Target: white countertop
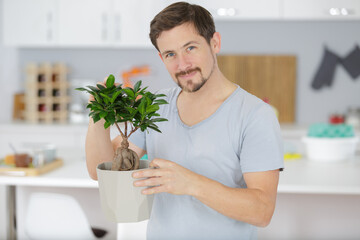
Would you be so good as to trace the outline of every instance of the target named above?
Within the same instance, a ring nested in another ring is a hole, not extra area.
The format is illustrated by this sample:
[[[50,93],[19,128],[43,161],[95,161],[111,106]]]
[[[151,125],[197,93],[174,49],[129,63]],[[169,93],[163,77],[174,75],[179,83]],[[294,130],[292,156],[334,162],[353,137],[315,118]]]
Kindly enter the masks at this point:
[[[285,162],[285,167],[284,171],[280,173],[280,179],[278,189],[278,193],[299,193],[334,194],[360,194],[360,156],[353,158],[355,159],[336,162],[320,162],[304,159],[288,161]]]
[[[9,185],[26,186],[61,187],[87,188],[98,188],[98,182],[90,178],[88,174],[85,161],[81,161],[77,160],[72,162],[66,161],[65,160],[64,165],[50,172],[37,176],[15,177],[17,176],[0,176],[0,184]]]
[[[360,194],[360,155],[354,159],[340,162],[328,163],[310,161],[306,159],[294,160],[285,162],[285,167],[284,171],[280,173],[280,179],[278,189],[279,193],[326,194]],[[33,186],[71,187],[78,188],[98,188],[98,183],[90,178],[87,172],[85,161],[65,161],[64,165],[58,169],[40,176],[30,177],[0,176],[0,184],[10,185]]]

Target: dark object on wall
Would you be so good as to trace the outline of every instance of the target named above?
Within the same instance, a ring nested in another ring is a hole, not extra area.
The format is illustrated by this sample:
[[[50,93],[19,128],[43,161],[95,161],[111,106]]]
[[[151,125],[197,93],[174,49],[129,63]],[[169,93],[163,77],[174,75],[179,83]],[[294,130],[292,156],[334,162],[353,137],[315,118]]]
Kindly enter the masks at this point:
[[[341,61],[342,64],[347,71],[351,76],[354,80],[355,79],[360,76],[360,49],[358,45],[356,45],[354,49],[344,58]]]
[[[341,60],[336,54],[331,51],[326,47],[325,46],[324,52],[320,66],[317,71],[311,85],[313,89],[317,90],[323,87],[324,86],[328,86],[329,88],[332,84],[335,72],[336,66],[340,61]]]

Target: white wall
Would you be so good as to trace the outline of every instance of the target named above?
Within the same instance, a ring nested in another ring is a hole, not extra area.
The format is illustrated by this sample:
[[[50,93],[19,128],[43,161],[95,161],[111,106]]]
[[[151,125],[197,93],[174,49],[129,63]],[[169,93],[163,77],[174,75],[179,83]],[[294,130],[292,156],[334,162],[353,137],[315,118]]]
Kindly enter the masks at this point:
[[[326,45],[339,56],[344,57],[354,48],[356,43],[360,45],[360,21],[248,21],[246,22],[231,22],[218,24],[218,29],[223,35],[222,47],[223,53],[252,54],[292,54],[297,56],[297,90],[296,119],[298,123],[303,124],[311,123],[319,121],[327,121],[330,114],[335,112],[344,113],[350,107],[355,107],[360,108],[360,76],[354,81],[342,67],[337,67],[333,84],[331,88],[326,88],[316,91],[311,88],[311,82],[320,64],[323,52],[323,47]]]
[[[0,15],[0,84],[1,84],[0,93],[2,105],[2,111],[0,115],[0,121],[10,121],[12,117],[12,98],[14,93],[22,89],[21,83],[19,77],[20,75],[18,69],[18,50],[13,48],[5,47],[3,44],[3,33],[2,29],[3,29],[2,23],[3,23],[2,15]],[[3,2],[4,1],[0,0],[0,14],[1,14],[3,6]]]
[[[0,86],[1,108],[0,121],[10,121],[12,114],[12,99],[13,93],[19,90],[19,83],[20,85],[17,63],[18,65],[17,56],[18,51],[16,49],[5,47],[3,46],[2,15],[0,15]],[[6,190],[4,186],[0,185],[0,213],[6,213]],[[0,214],[0,239],[6,239],[6,234],[7,220],[5,214]],[[0,0],[0,13],[2,12],[3,2],[4,1]]]

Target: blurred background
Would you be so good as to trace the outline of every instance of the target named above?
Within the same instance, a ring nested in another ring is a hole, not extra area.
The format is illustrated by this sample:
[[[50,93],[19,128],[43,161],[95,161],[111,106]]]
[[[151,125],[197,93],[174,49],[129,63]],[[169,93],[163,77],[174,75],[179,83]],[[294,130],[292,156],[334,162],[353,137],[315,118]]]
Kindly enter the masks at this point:
[[[360,231],[349,226],[360,221],[356,214],[360,213],[359,204],[360,184],[360,172],[354,172],[349,185],[339,185],[339,191],[333,188],[338,182],[326,181],[314,172],[314,182],[299,183],[292,179],[302,179],[306,172],[324,168],[325,165],[316,166],[309,170],[305,145],[300,139],[307,135],[309,126],[318,123],[345,124],[352,127],[354,136],[358,136],[360,123],[360,0],[239,0],[207,1],[191,1],[206,7],[214,17],[217,31],[222,35],[222,46],[218,59],[220,67],[228,78],[273,106],[278,115],[285,141],[285,153],[290,158],[305,162],[302,166],[289,166],[290,173],[294,167],[294,173],[280,183],[279,209],[284,211],[274,217],[274,222],[259,236],[263,239],[312,239],[337,237],[360,238]],[[36,151],[45,151],[51,144],[56,151],[56,156],[62,159],[62,165],[54,166],[52,175],[77,161],[81,162],[81,176],[86,179],[84,144],[88,120],[85,108],[88,96],[79,92],[74,92],[74,88],[94,84],[113,73],[118,82],[132,84],[141,79],[151,92],[175,86],[172,80],[148,37],[150,20],[164,7],[176,1],[162,0],[0,0],[0,94],[1,98],[0,131],[0,159],[13,154],[15,149],[27,151],[34,155]],[[4,177],[0,176],[0,239],[20,238],[27,239],[26,226],[27,201],[33,191],[56,192],[52,186],[44,184],[36,176],[33,185],[25,187],[26,177]],[[97,200],[88,203],[85,196],[97,196],[96,183],[92,182],[74,186],[58,183],[56,190],[76,197],[87,213],[96,207],[97,213],[88,214],[89,221],[108,231],[107,239],[120,238],[119,232],[122,227],[109,222],[97,220],[101,214]],[[344,206],[335,213],[341,215],[341,222],[335,221],[333,215],[319,207],[326,201],[326,206]],[[11,223],[14,213],[8,211],[8,205],[17,195],[17,230]],[[346,169],[360,171],[359,159],[345,161]],[[342,178],[348,172],[329,170],[329,178],[335,177]],[[325,222],[312,228],[306,224],[309,218]],[[306,210],[319,208],[319,214],[313,216]],[[60,174],[64,182],[70,177]],[[308,198],[310,192],[317,205]],[[78,188],[86,190],[84,194],[79,194]],[[303,207],[297,208],[301,202]]]

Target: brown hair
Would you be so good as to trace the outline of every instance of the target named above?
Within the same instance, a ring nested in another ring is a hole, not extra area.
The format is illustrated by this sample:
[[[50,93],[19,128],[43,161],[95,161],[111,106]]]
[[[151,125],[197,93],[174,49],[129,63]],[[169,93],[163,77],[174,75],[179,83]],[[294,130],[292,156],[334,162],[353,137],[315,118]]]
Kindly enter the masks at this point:
[[[215,25],[212,16],[209,11],[202,7],[198,5],[194,4],[190,4],[186,2],[178,2],[170,5],[164,9],[154,17],[150,24],[150,33],[149,35],[152,43],[158,51],[157,39],[163,31],[166,31],[185,23],[189,23],[193,24],[196,30],[200,35],[204,37],[209,44],[212,37],[215,32]]]

